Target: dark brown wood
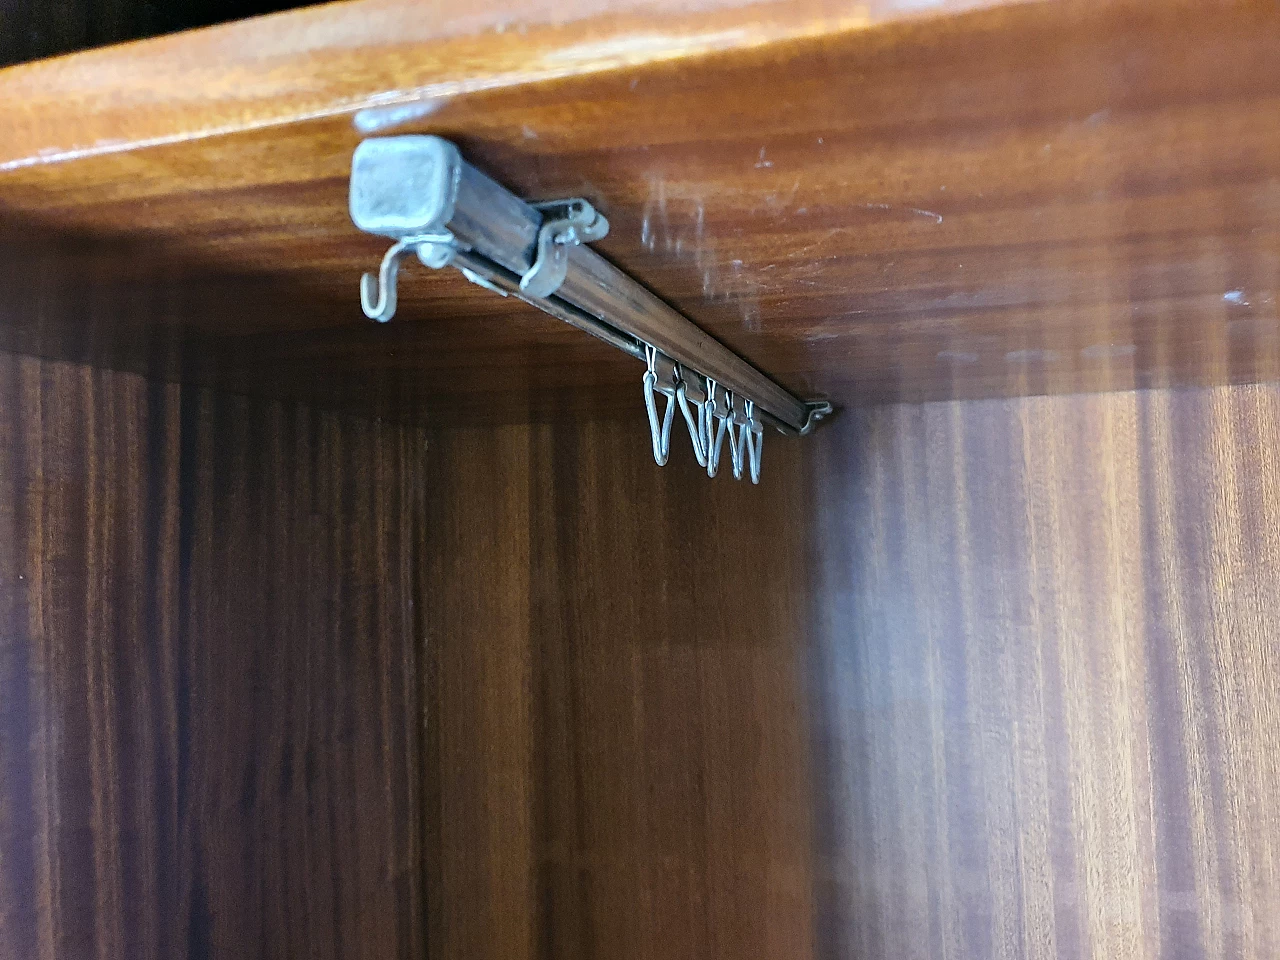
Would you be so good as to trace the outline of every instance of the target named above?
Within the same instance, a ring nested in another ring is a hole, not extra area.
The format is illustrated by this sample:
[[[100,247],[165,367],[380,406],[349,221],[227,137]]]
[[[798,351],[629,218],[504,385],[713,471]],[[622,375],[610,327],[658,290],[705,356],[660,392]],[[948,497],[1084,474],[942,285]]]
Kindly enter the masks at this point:
[[[139,373],[151,378],[214,387],[223,392],[304,401],[318,407],[399,421],[520,422],[565,415],[588,416],[634,409],[635,403],[624,403],[591,366],[597,355],[594,339],[529,307],[525,323],[553,335],[546,347],[506,353],[514,364],[493,364],[481,354],[453,354],[459,365],[447,380],[423,376],[418,364],[429,348],[420,341],[421,327],[360,322],[319,335],[311,325],[333,305],[303,296],[278,277],[229,273],[180,259],[154,244],[61,236],[46,229],[23,227],[0,217],[0,350]],[[582,374],[577,388],[564,392],[563,363]],[[525,370],[524,363],[539,355],[546,361],[536,370]],[[484,336],[484,322],[477,322],[467,337]],[[499,334],[508,321],[495,321],[490,330]],[[638,369],[634,392],[629,401],[639,397]]]
[[[482,4],[464,21],[436,20],[383,1],[290,13],[256,28],[242,25],[0,73],[9,151],[0,166],[0,202],[15,223],[41,221],[62,235],[130,236],[186,263],[269,276],[307,309],[257,319],[236,357],[209,370],[226,385],[288,381],[314,361],[330,365],[344,395],[402,396],[405,410],[490,408],[519,421],[531,404],[630,407],[637,403],[637,364],[557,323],[451,276],[406,270],[400,318],[375,332],[359,312],[356,284],[384,247],[349,224],[344,195],[357,113],[381,101],[421,108],[398,126],[387,112],[360,115],[381,132],[435,132],[457,139],[473,162],[531,199],[582,193],[603,204],[615,229],[599,249],[799,395],[826,393],[840,403],[1250,381],[1280,376],[1275,309],[1277,126],[1267,121],[1280,97],[1276,50],[1280,14],[1271,4],[1149,3],[1020,4],[960,13],[948,6],[909,21],[894,6],[874,9],[871,24],[848,21],[809,3],[709,7],[675,18],[574,6],[561,23],[540,7],[498,32],[507,14]],[[151,337],[167,344],[175,332],[157,317]]]
[[[666,471],[649,463],[635,366],[571,329],[446,276],[406,273],[401,320],[379,329],[357,313],[356,280],[382,250],[345,221],[346,162],[363,126],[454,136],[474,162],[531,198],[580,193],[603,201],[615,229],[601,250],[799,393],[827,392],[840,402],[1236,382],[1280,375],[1275,303],[1280,13],[1266,4],[1032,3],[903,19],[913,5],[873,5],[864,19],[814,3],[527,6],[516,23],[499,2],[437,10],[380,0],[1,73],[0,347],[427,423],[423,431],[25,358],[0,361],[0,953],[110,957],[352,956],[482,960],[705,957],[1274,958],[1280,897],[1280,676],[1271,640],[1280,625],[1280,388],[1164,390],[850,410],[804,444],[768,441],[761,489],[699,476],[682,436]],[[518,422],[501,428],[443,427],[474,416]],[[397,127],[384,107],[421,108]]]
[[[889,407],[844,416],[812,439],[814,454],[775,443],[762,490],[698,477],[685,450],[662,472],[615,426],[575,424],[431,432],[428,602],[431,631],[433,794],[428,805],[432,955],[439,958],[873,957],[1033,958],[1274,956],[1279,943],[1280,862],[1273,827],[1280,812],[1280,674],[1270,641],[1280,627],[1280,464],[1280,388],[1245,387]]]
[[[0,754],[0,954],[7,958],[229,958],[233,957],[420,958],[424,955],[421,813],[420,583],[423,509],[421,433],[272,403],[231,398],[78,366],[0,355]]]
[[[427,809],[433,958],[624,957],[800,957],[812,955],[812,866],[802,677],[805,606],[803,521],[806,496],[797,445],[773,447],[762,487],[706,480],[682,448],[661,471],[616,423],[566,424],[430,432],[427,587],[432,701],[439,717],[429,729],[433,798]]]
[[[434,957],[876,956],[1272,956],[1278,864],[1269,826],[1277,816],[1280,676],[1269,649],[1277,604],[1280,389],[1259,387],[896,407],[845,416],[815,438],[816,461],[795,445],[771,445],[763,489],[704,480],[681,450],[662,472],[613,424],[431,431],[421,481],[411,480],[422,437],[280,406],[227,400],[58,364],[7,360],[1,484],[3,653],[1,947],[19,957],[44,944],[107,956],[414,956],[418,869],[428,870]],[[427,766],[413,766],[416,652],[396,637],[418,616],[429,643]],[[416,584],[405,555],[426,557]]]

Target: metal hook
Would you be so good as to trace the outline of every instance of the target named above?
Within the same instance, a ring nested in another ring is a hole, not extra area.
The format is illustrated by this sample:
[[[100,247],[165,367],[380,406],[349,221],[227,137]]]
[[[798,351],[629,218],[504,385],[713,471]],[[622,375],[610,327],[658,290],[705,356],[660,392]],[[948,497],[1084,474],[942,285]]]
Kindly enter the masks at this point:
[[[677,398],[690,435],[696,459],[700,467],[707,467],[707,450],[709,442],[705,432],[703,411],[706,405],[706,393],[698,382],[698,375],[686,376],[683,370],[677,366],[679,381],[677,389]],[[691,391],[693,395],[692,402],[698,411],[695,416],[690,406],[690,395]]]
[[[675,408],[675,403],[668,397],[661,427],[659,426],[655,395],[658,378],[656,370],[657,352],[655,348],[646,345],[646,358],[648,366],[643,378],[644,398],[651,431],[654,457],[658,466],[665,466],[669,458],[670,436]]]
[[[727,399],[727,392],[720,391],[717,382],[708,378],[707,383],[708,400],[703,409],[703,421],[705,425],[704,437],[706,444],[706,465],[708,477],[713,478],[717,475],[726,428],[728,410],[727,403],[721,411],[722,397]]]
[[[747,460],[750,428],[750,419],[747,413],[747,402],[738,396],[730,395],[729,402],[728,429],[734,479],[739,480],[743,477]]]
[[[402,238],[390,247],[383,256],[377,278],[371,273],[362,274],[360,288],[362,308],[367,317],[381,323],[389,321],[395,313],[397,304],[396,288],[400,259],[414,252],[418,241],[414,238]]]
[[[743,425],[737,425],[737,437],[732,440],[733,444],[732,448],[733,473],[735,480],[742,480],[746,459],[749,429]]]
[[[741,480],[743,475],[744,459],[744,428],[732,420],[728,420],[728,428],[729,446],[731,457],[732,472],[735,480]]]
[[[754,416],[754,401],[747,400],[745,406],[745,411],[748,421],[747,427],[742,428],[748,439],[747,444],[748,464],[752,483],[758,485],[760,480],[762,460],[762,451],[764,431],[763,426]]]
[[[369,273],[362,274],[360,288],[362,308],[367,317],[380,323],[388,322],[394,316],[397,306],[397,283],[400,260],[414,252],[425,265],[440,269],[451,262],[454,250],[452,235],[427,235],[417,235],[401,238],[384,253],[377,277]]]

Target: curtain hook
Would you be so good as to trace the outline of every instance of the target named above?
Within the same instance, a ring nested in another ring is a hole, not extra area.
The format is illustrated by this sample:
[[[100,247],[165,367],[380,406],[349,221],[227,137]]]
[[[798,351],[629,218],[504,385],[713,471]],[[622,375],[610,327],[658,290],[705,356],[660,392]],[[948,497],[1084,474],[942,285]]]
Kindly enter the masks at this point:
[[[657,364],[658,351],[653,346],[645,345],[647,368],[643,378],[644,397],[651,433],[654,457],[658,466],[665,466],[669,457],[670,437],[675,407],[672,397],[668,396],[664,414],[660,427],[657,409],[655,391],[658,383]]]
[[[735,480],[741,480],[744,472],[745,447],[745,421],[741,408],[741,400],[736,396],[730,395],[730,410],[728,432],[733,475]]]
[[[760,480],[762,460],[762,450],[764,433],[762,424],[754,416],[754,401],[748,400],[745,405],[745,410],[748,422],[743,429],[748,438],[747,445],[748,465],[752,483],[758,485]]]
[[[388,322],[396,312],[397,300],[397,282],[400,260],[414,252],[416,247],[416,238],[402,238],[392,245],[383,256],[377,277],[369,273],[362,274],[360,286],[361,305],[367,317],[380,323]]]
[[[678,378],[677,399],[689,432],[696,460],[699,466],[705,468],[707,464],[707,452],[708,444],[705,434],[703,411],[706,405],[707,395],[700,383],[698,373],[688,377],[683,369],[678,364],[676,368]],[[690,406],[691,401],[697,410],[696,416]]]
[[[728,397],[727,391],[721,390],[716,382],[708,377],[707,382],[708,399],[703,411],[705,428],[704,437],[706,444],[706,465],[708,477],[713,478],[717,475],[725,434],[728,410],[726,401]]]

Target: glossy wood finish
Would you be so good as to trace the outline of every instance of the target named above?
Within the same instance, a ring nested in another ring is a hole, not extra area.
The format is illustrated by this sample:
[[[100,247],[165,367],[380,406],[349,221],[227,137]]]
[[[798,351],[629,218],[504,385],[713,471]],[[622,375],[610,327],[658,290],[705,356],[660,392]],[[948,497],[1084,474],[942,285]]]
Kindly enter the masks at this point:
[[[433,957],[740,956],[1266,958],[1276,953],[1279,672],[1273,650],[1280,563],[1280,388],[1251,387],[892,407],[843,416],[805,447],[773,443],[762,489],[701,478],[683,448],[661,472],[615,423],[408,432],[27,359],[0,366],[7,417],[0,435],[0,691],[0,950],[101,956],[420,956],[424,870]],[[417,678],[425,671],[431,719],[417,749]],[[428,640],[425,663],[404,639],[409,629]]]
[[[32,64],[0,74],[0,121],[10,133],[0,150],[0,169],[79,156],[130,151],[149,144],[174,143],[328,116],[346,116],[366,108],[394,107],[432,98],[522,86],[652,63],[689,61],[710,53],[747,51],[782,41],[859,29],[920,16],[921,4],[906,0],[871,0],[853,9],[821,0],[702,0],[694,5],[678,0],[533,0],[514,6],[507,0],[482,0],[463,6],[435,0],[361,0],[321,5],[319,9],[237,23],[180,37],[162,38],[124,50],[90,52],[65,61]],[[931,14],[983,7],[1003,0],[940,0],[925,7]],[[78,117],[64,113],[74,103]]]
[[[400,318],[375,330],[359,314],[356,283],[384,246],[349,225],[344,191],[351,150],[363,133],[430,131],[456,138],[474,162],[529,198],[581,193],[602,202],[615,228],[599,249],[799,395],[828,394],[839,403],[1263,380],[1280,374],[1275,318],[1280,132],[1267,120],[1280,102],[1279,15],[1271,4],[1080,3],[1015,5],[965,12],[942,6],[905,22],[891,5],[850,23],[824,8],[798,4],[705,7],[678,17],[573,6],[562,19],[533,7],[498,32],[510,12],[484,5],[434,21],[398,4],[341,5],[142,45],[123,53],[102,52],[0,73],[0,96],[15,134],[0,181],[0,201],[15,224],[42,222],[62,235],[126,236],[155,244],[161,256],[234,273],[268,275],[307,308],[258,322],[244,362],[214,367],[215,381],[262,383],[277,369],[320,394],[340,377],[349,396],[365,391],[405,398],[406,416],[435,407],[463,417],[480,406],[512,421],[529,417],[530,396],[546,408],[631,409],[638,401],[636,364],[557,322],[449,276],[406,271]],[[304,365],[317,356],[334,370],[307,382]],[[159,72],[183,78],[156,88]],[[157,340],[173,333],[158,319]]]
[[[229,398],[88,368],[0,355],[0,742],[0,954],[7,958],[267,958],[420,958],[424,956],[419,664],[422,521],[421,434],[284,405]]]
[[[1243,387],[887,407],[844,416],[813,438],[814,457],[776,443],[761,491],[697,476],[686,450],[659,472],[624,434],[603,424],[431,432],[430,598],[432,695],[440,716],[430,735],[435,791],[428,804],[432,955],[439,958],[735,957],[1032,958],[1272,958],[1278,946],[1280,775],[1280,669],[1274,649],[1280,598],[1280,388]]]
[[[824,442],[820,475],[841,477],[812,532],[819,558],[814,676],[821,717],[824,876],[823,921],[834,954],[882,957],[1272,957],[1280,948],[1280,868],[1275,829],[1280,817],[1279,665],[1273,640],[1280,625],[1280,461],[1280,389],[1266,387],[892,408],[852,418]]]

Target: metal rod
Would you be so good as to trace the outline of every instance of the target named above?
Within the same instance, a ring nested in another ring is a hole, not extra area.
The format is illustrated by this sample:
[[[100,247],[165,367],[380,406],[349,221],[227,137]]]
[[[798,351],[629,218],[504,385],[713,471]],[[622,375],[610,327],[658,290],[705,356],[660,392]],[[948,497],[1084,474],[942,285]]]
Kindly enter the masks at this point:
[[[577,246],[570,249],[568,273],[558,295],[591,314],[606,318],[613,325],[656,347],[686,368],[698,371],[738,396],[753,400],[759,408],[797,431],[805,425],[807,413],[805,404],[752,365],[731,351],[685,317],[588,247]]]
[[[454,257],[453,264],[469,271],[500,290],[504,294],[512,296],[591,335],[641,361],[646,361],[646,346],[643,341],[623,333],[606,323],[554,295],[548,298],[536,298],[525,295],[519,285],[519,278],[508,270],[470,251],[459,251]],[[756,412],[762,422],[784,434],[793,437],[803,435],[803,428],[794,427],[766,411]],[[807,423],[808,404],[803,422]]]
[[[471,251],[460,251],[454,257],[453,264],[469,271],[500,290],[504,294],[512,296],[591,335],[641,361],[646,361],[645,342],[624,333],[556,296],[546,298],[527,297],[520,289],[518,276]],[[794,427],[766,411],[756,411],[761,421],[788,436],[800,436],[802,428]]]
[[[543,213],[464,161],[455,145],[439,137],[410,135],[366,140],[358,146],[353,159],[350,202],[352,218],[360,228],[404,242],[406,238],[425,241],[417,247],[422,262],[439,267],[451,259],[441,253],[453,249],[452,263],[494,287],[590,333],[633,356],[642,357],[647,343],[686,369],[707,377],[789,431],[800,432],[811,423],[810,407],[593,250],[580,243],[581,235],[555,239],[555,274],[536,268]],[[527,287],[554,291],[546,295],[533,295],[521,287],[521,280]],[[454,238],[451,244],[439,244],[440,235]]]
[[[555,296],[544,298],[527,297],[521,290],[517,276],[471,251],[459,251],[454,258],[454,264],[468,270],[500,289],[504,293],[515,297],[591,335],[639,360],[645,360],[645,348],[643,343],[632,337],[620,332],[608,324]]]
[[[747,361],[738,356],[669,305],[587,246],[572,246],[569,251],[568,273],[555,297],[600,320],[613,329],[655,347],[685,367],[708,376],[736,395],[755,401],[756,406],[796,432],[804,427],[807,414],[805,404]],[[448,229],[467,245],[516,274],[522,274],[533,265],[541,213],[462,160],[457,192]],[[557,316],[546,299],[521,297],[532,304]]]

